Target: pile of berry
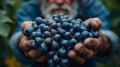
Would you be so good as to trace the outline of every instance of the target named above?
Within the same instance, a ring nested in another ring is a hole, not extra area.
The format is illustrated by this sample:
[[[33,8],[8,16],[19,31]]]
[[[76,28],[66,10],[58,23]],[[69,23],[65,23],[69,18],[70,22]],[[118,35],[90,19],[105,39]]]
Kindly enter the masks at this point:
[[[37,17],[35,21],[32,25],[32,27],[26,27],[26,28],[23,33],[30,39],[34,40],[30,46],[31,46],[31,49],[36,49],[34,50],[38,49],[44,56],[44,54],[48,54],[49,57],[48,62],[48,66],[51,67],[65,67],[69,66],[69,60],[67,56],[68,51],[72,50],[75,44],[78,43],[82,43],[85,39],[90,37],[94,38],[98,38],[99,37],[99,33],[90,27],[90,25],[82,22],[81,19],[71,19],[69,16],[61,14],[56,14],[54,15],[53,16],[53,21],[45,20],[47,19],[42,19],[41,17]]]

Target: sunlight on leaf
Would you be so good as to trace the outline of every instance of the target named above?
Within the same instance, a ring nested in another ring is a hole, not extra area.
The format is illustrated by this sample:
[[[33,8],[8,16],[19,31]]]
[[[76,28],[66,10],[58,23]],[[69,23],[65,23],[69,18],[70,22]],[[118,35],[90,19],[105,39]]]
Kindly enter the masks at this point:
[[[6,37],[7,37],[10,31],[10,29],[8,25],[6,24],[0,24],[0,35]]]

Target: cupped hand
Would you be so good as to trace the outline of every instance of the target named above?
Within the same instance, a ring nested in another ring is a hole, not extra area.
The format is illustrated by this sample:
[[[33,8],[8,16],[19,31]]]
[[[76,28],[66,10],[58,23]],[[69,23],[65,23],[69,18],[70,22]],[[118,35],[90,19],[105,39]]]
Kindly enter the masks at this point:
[[[33,41],[34,40],[28,40],[28,39],[23,33],[20,38],[19,46],[22,51],[24,54],[26,56],[39,62],[45,62],[47,59],[47,55],[42,55],[39,50],[38,52],[38,49],[34,50],[36,49],[31,49],[30,46]],[[30,21],[25,21],[27,22],[23,22],[23,24],[21,26],[22,31],[24,31],[25,28],[29,26],[32,26],[32,22]]]

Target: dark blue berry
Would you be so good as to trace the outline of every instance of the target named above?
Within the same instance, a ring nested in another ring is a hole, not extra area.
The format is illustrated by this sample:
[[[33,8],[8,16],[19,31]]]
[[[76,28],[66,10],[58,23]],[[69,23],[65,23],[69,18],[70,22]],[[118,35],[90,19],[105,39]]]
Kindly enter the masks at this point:
[[[75,20],[79,22],[82,23],[82,20],[80,19],[77,19]]]
[[[90,31],[89,33],[89,37],[92,38],[94,37],[92,33]]]
[[[50,31],[50,27],[48,26],[44,26],[43,29],[45,31]]]
[[[44,33],[44,37],[47,38],[47,37],[51,37],[51,33],[49,31],[45,31]]]
[[[25,35],[29,37],[30,37],[30,36],[34,30],[32,27],[26,27],[23,33]]]
[[[59,17],[61,18],[62,23],[67,21],[67,19],[63,16]]]
[[[38,31],[36,32],[42,32],[40,28],[36,30]]]
[[[99,32],[92,32],[93,36],[96,38],[100,37],[100,36]]]
[[[59,34],[55,34],[54,37],[55,42],[56,41],[60,41],[61,40],[61,36]]]
[[[46,54],[48,50],[47,45],[44,43],[43,43],[39,46],[39,50],[41,54]]]
[[[60,29],[61,27],[61,23],[57,23],[57,25]]]
[[[30,46],[31,49],[37,49],[38,48],[35,42],[36,41],[33,41]]]
[[[32,33],[30,37],[31,39],[35,39],[37,36],[37,32],[32,32]]]
[[[37,24],[35,24],[34,23],[33,28],[35,31],[39,28]]]
[[[62,28],[68,31],[69,29],[70,31],[70,26],[68,22],[64,22],[62,25]]]
[[[48,62],[48,67],[54,67],[55,65],[55,63],[53,59],[49,59]]]
[[[88,36],[89,38],[89,32],[87,31],[83,31],[81,34],[83,39],[87,38]]]
[[[52,36],[53,35],[57,34],[57,30],[53,29],[51,31]]]
[[[51,45],[52,49],[53,50],[58,50],[59,49],[59,45],[56,41],[52,41],[52,47]]]
[[[60,16],[58,14],[54,14],[53,17],[54,18],[58,17],[57,18]]]
[[[60,63],[61,65],[61,67],[68,67],[68,63],[69,63],[68,59],[61,59]]]
[[[43,27],[47,25],[43,24],[40,24],[39,27],[41,29],[45,28]]]
[[[75,33],[72,28],[71,30],[70,28],[70,32],[72,36],[74,33]]]
[[[71,30],[73,28],[73,24],[71,23],[69,23]]]
[[[52,44],[52,39],[50,38],[46,38],[45,40],[45,44],[49,46]]]
[[[44,19],[42,20],[45,25],[48,25],[48,20],[46,19]]]
[[[60,34],[63,38],[66,31],[63,29],[59,28],[58,31],[59,35]]]
[[[36,33],[36,37],[42,37],[42,33],[38,31]]]
[[[87,31],[87,28],[85,26],[81,26],[80,28],[81,32],[86,31]]]
[[[71,40],[70,38],[69,44],[73,47],[77,42],[78,41],[74,38],[72,38]]]
[[[73,27],[73,31],[76,32],[80,32],[80,28],[81,29],[79,24],[75,24]]]
[[[42,19],[41,17],[37,17],[35,20],[37,25],[41,24],[43,20]]]
[[[64,14],[62,13],[60,13],[59,16],[64,16]]]
[[[76,32],[74,36],[78,41],[81,37],[81,33],[80,32]]]
[[[43,39],[39,37],[36,37],[35,40],[37,46],[39,46],[43,41]]]
[[[53,61],[55,61],[55,63],[59,63],[60,59],[56,53],[53,57]]]
[[[54,20],[55,22],[56,20],[56,23],[60,22],[60,19],[57,17],[53,18]]]
[[[70,40],[68,39],[72,38],[71,33],[70,32],[66,32],[64,35],[65,39],[66,39]]]
[[[72,20],[71,22],[73,25],[76,21],[77,20]]]
[[[62,40],[61,43],[62,46],[67,47],[69,46],[69,41],[67,40]]]
[[[66,58],[66,56],[67,52],[66,52],[65,48],[61,48],[58,50],[58,54],[60,58]]]
[[[49,53],[48,51],[49,58],[52,58],[55,54],[55,52],[54,51],[50,51]]]
[[[57,23],[52,23],[50,27],[54,29],[57,29],[58,28]]]

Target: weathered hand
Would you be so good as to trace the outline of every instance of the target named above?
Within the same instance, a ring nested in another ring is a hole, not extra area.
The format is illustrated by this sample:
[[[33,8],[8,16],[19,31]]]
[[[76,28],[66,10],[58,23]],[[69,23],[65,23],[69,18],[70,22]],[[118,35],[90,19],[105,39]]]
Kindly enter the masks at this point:
[[[30,48],[30,44],[31,44],[33,40],[28,40],[28,39],[25,35],[21,34],[23,35],[21,36],[19,44],[21,44],[19,46],[22,51],[23,51],[24,55],[30,58],[34,59],[39,62],[43,62],[47,60],[47,55],[45,55],[39,54],[41,53],[37,50],[34,50]],[[28,22],[24,22],[21,27],[22,28],[22,32],[27,26],[32,26],[32,22],[30,21],[26,21]]]
[[[102,35],[100,30],[101,26],[101,22],[100,19],[96,18],[92,18],[87,20],[84,22],[90,24],[90,26],[99,32],[100,36],[99,38],[89,38],[85,39],[83,43],[79,43],[74,46],[74,50],[69,51],[68,56],[69,57],[74,60],[81,64],[85,63],[86,60],[92,58],[92,56],[97,55],[102,55],[106,54],[109,50],[110,47],[109,44],[107,37],[106,37]],[[102,53],[100,52],[103,51]]]

